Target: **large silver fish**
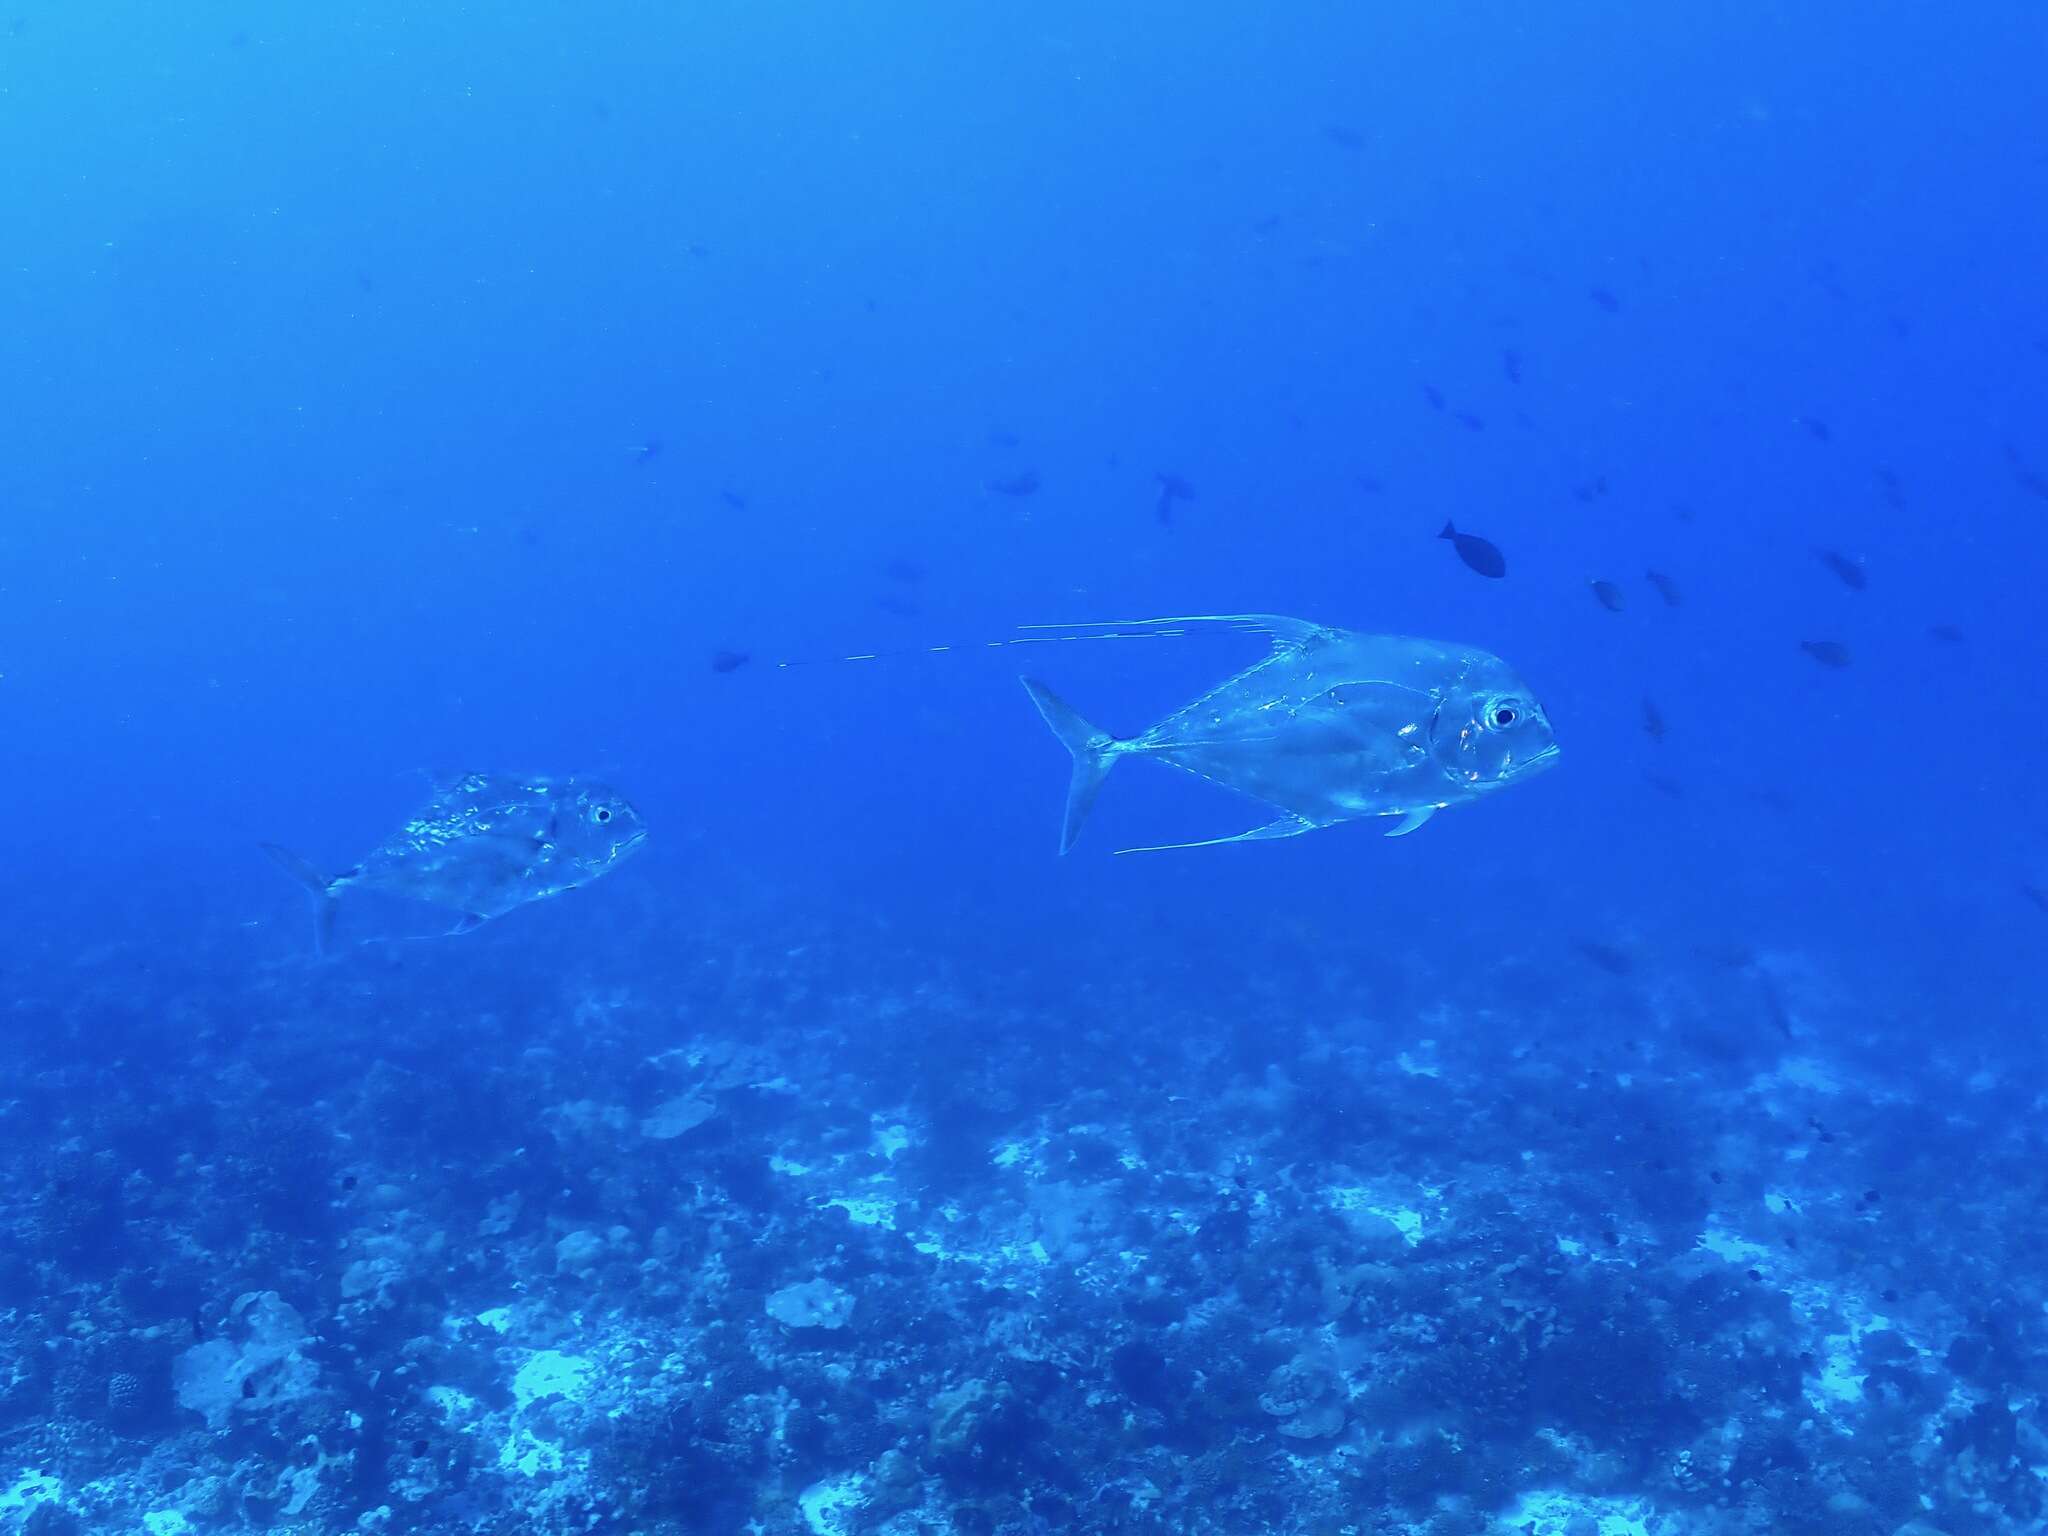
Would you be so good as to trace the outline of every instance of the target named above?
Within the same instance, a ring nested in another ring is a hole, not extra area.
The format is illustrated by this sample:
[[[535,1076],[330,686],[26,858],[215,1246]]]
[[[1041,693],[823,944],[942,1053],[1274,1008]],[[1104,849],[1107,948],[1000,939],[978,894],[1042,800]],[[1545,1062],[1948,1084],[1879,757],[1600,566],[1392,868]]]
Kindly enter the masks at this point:
[[[1133,621],[1103,628],[1154,635],[1192,624],[1220,624],[1269,637],[1270,653],[1138,736],[1120,739],[1094,727],[1038,681],[1022,679],[1041,714],[1074,758],[1060,847],[1069,851],[1108,771],[1125,757],[1151,757],[1247,795],[1279,811],[1279,818],[1232,836],[1120,852],[1152,851],[1285,837],[1366,817],[1398,818],[1388,837],[1416,830],[1440,809],[1491,793],[1553,763],[1558,754],[1550,723],[1529,689],[1504,661],[1471,647],[1404,637],[1369,635],[1271,615],[1208,615],[1191,618]]]
[[[350,891],[372,892],[457,913],[450,935],[464,933],[523,904],[550,897],[604,875],[642,845],[648,832],[640,812],[613,788],[590,780],[470,773],[437,788],[428,805],[354,867],[330,878],[287,849],[265,842],[265,851],[314,895],[317,949],[330,949],[339,900]]]

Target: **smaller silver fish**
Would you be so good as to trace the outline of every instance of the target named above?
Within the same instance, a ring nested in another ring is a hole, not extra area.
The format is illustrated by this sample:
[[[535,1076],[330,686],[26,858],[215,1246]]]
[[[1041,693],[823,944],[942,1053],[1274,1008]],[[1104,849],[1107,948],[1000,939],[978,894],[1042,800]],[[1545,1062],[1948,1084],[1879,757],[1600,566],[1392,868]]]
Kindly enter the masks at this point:
[[[465,933],[524,904],[555,895],[602,876],[642,845],[648,833],[643,817],[633,805],[611,787],[591,780],[471,773],[438,787],[428,805],[354,867],[330,878],[290,851],[270,842],[262,845],[271,858],[308,889],[314,898],[317,952],[329,952],[339,899],[352,889],[377,893],[454,911],[458,917],[449,935]]]

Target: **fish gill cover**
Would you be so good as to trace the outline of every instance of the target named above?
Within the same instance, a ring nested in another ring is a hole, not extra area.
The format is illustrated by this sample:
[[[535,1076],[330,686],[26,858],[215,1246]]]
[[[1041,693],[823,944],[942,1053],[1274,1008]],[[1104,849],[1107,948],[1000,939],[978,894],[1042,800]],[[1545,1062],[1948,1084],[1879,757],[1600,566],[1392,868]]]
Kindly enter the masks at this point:
[[[0,1533],[571,1533],[976,1536],[1138,1531],[1435,1536],[2005,1536],[2045,1523],[2042,1017],[2048,882],[2038,584],[2048,564],[2048,173],[2037,104],[2048,17],[2019,0],[1956,8],[1301,7],[571,6],[115,7],[19,0],[0,12],[0,772],[8,806],[0,982]],[[1133,615],[1282,614],[1318,641]],[[1056,856],[1062,776],[1090,823]]]

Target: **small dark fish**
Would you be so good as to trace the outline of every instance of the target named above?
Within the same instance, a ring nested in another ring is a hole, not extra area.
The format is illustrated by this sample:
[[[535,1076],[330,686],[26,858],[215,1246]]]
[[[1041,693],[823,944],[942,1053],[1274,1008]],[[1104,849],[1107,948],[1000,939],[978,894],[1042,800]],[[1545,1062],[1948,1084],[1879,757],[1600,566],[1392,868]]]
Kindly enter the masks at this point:
[[[2014,475],[2017,485],[2026,493],[2038,499],[2048,500],[2048,475],[2023,466],[2015,465]]]
[[[2048,889],[2029,883],[2022,882],[2019,889],[2032,903],[2045,912],[2048,912]]]
[[[1632,974],[1635,965],[1631,956],[1621,949],[1595,940],[1574,938],[1571,945],[1581,956],[1600,969],[1614,976],[1626,976]]]
[[[1697,514],[1694,508],[1687,504],[1679,502],[1673,502],[1670,507],[1674,516],[1678,521],[1689,524],[1695,522]]]
[[[1775,1031],[1788,1040],[1795,1036],[1792,1019],[1775,984],[1767,973],[1759,971],[1757,977],[1766,1017]]]
[[[1602,579],[1591,579],[1588,584],[1592,593],[1603,608],[1610,612],[1617,613],[1622,612],[1625,606],[1625,597],[1621,589],[1613,583]]]
[[[1609,494],[1609,483],[1607,478],[1603,475],[1573,487],[1573,493],[1576,499],[1583,503],[1590,503]]]
[[[1801,416],[1794,419],[1816,442],[1827,443],[1832,440],[1831,429],[1824,420],[1809,416]]]
[[[713,671],[720,674],[730,674],[747,665],[751,659],[750,654],[726,649],[721,649],[714,652],[710,659],[710,666]]]
[[[925,567],[913,560],[898,558],[890,561],[886,567],[886,573],[891,580],[908,585],[919,584],[925,580],[927,573]]]
[[[1965,638],[1963,631],[1956,625],[1949,623],[1939,623],[1930,627],[1928,632],[1931,639],[1944,644],[1959,644],[1964,642]]]
[[[1013,449],[1021,445],[1021,438],[1014,432],[999,426],[990,429],[987,435],[988,445],[1001,449]]]
[[[1485,430],[1485,420],[1472,412],[1460,410],[1451,413],[1454,420],[1469,430],[1477,432]]]
[[[1653,742],[1660,743],[1666,738],[1666,724],[1658,708],[1648,696],[1644,696],[1641,702],[1644,731]]]
[[[1745,797],[1748,801],[1778,813],[1789,813],[1794,807],[1794,800],[1783,791],[1771,788],[1754,788],[1745,792]]]
[[[1668,606],[1675,607],[1682,605],[1682,595],[1675,581],[1665,573],[1652,569],[1645,571],[1645,577]]]
[[[1323,127],[1322,136],[1328,142],[1342,149],[1354,152],[1363,148],[1366,141],[1355,131],[1341,125],[1330,124]]]
[[[1354,477],[1355,482],[1359,490],[1366,495],[1377,496],[1383,494],[1385,487],[1383,481],[1376,477],[1359,475]]]
[[[1502,552],[1491,542],[1479,536],[1458,532],[1448,520],[1438,538],[1452,541],[1459,557],[1468,567],[1482,576],[1500,578],[1506,575],[1506,563]]]
[[[1829,640],[1806,640],[1800,642],[1799,648],[1816,661],[1827,667],[1838,669],[1849,667],[1851,659],[1848,649],[1841,643]]]
[[[1172,508],[1175,501],[1191,501],[1196,499],[1196,492],[1192,484],[1179,475],[1169,471],[1161,471],[1156,476],[1160,489],[1155,508],[1155,515],[1162,526],[1171,527],[1173,522]]]
[[[1267,215],[1255,221],[1252,226],[1254,232],[1262,236],[1274,233],[1280,228],[1282,221],[1280,215]]]
[[[1425,382],[1421,386],[1427,403],[1433,410],[1442,411],[1446,408],[1445,398],[1441,391],[1431,384]]]
[[[1509,383],[1520,384],[1523,379],[1523,360],[1520,353],[1514,349],[1505,349],[1502,355],[1503,368]]]
[[[1816,548],[1813,552],[1818,559],[1847,586],[1853,590],[1862,591],[1867,588],[1867,575],[1861,564],[1831,549]]]
[[[1620,300],[1612,291],[1603,286],[1597,286],[1589,290],[1588,298],[1607,313],[1617,313],[1621,307]]]
[[[923,609],[916,601],[897,593],[890,592],[881,595],[875,599],[875,606],[887,613],[900,618],[912,618],[921,616]]]
[[[729,488],[723,488],[720,492],[720,499],[728,508],[738,511],[745,511],[748,506],[748,498],[743,494]]]
[[[1897,474],[1887,467],[1879,466],[1875,472],[1886,501],[1892,508],[1903,510],[1907,504],[1901,481]]]
[[[644,443],[633,446],[630,450],[634,456],[633,462],[637,465],[644,465],[659,457],[663,450],[663,442],[659,437],[648,438]]]
[[[1686,797],[1684,787],[1673,779],[1653,772],[1649,772],[1644,774],[1644,781],[1654,790],[1672,800],[1681,800]]]
[[[987,482],[987,489],[1001,495],[1017,498],[1030,496],[1039,490],[1041,483],[1038,473],[1032,469],[1024,469],[1014,473],[995,477]]]

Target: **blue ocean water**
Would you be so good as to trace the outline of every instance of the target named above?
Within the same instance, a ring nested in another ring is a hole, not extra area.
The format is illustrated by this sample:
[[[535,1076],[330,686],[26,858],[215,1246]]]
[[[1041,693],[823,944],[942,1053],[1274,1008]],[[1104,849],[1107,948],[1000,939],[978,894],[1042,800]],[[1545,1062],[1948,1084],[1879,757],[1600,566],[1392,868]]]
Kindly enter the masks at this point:
[[[0,12],[0,713],[8,822],[0,955],[0,1531],[818,1532],[1991,1533],[2042,1529],[2047,1471],[2039,957],[2048,916],[2038,590],[2048,548],[2048,173],[2040,8],[1545,7],[893,6],[116,7],[20,0]],[[1240,632],[1016,644],[1037,625],[1249,612],[1483,648],[1521,674],[1556,728],[1558,765],[1391,841],[1358,822],[1272,842],[1118,858],[1112,849],[1235,834],[1271,810],[1154,762],[1119,767],[1069,855],[1056,853],[1068,760],[1015,680],[1029,672],[1110,733],[1134,736],[1263,654]],[[390,840],[452,774],[595,779],[645,815],[647,844],[596,877],[461,934],[315,948],[307,897],[262,855],[268,841],[338,875]],[[1440,533],[1449,522],[1498,546],[1507,574],[1480,575]]]

